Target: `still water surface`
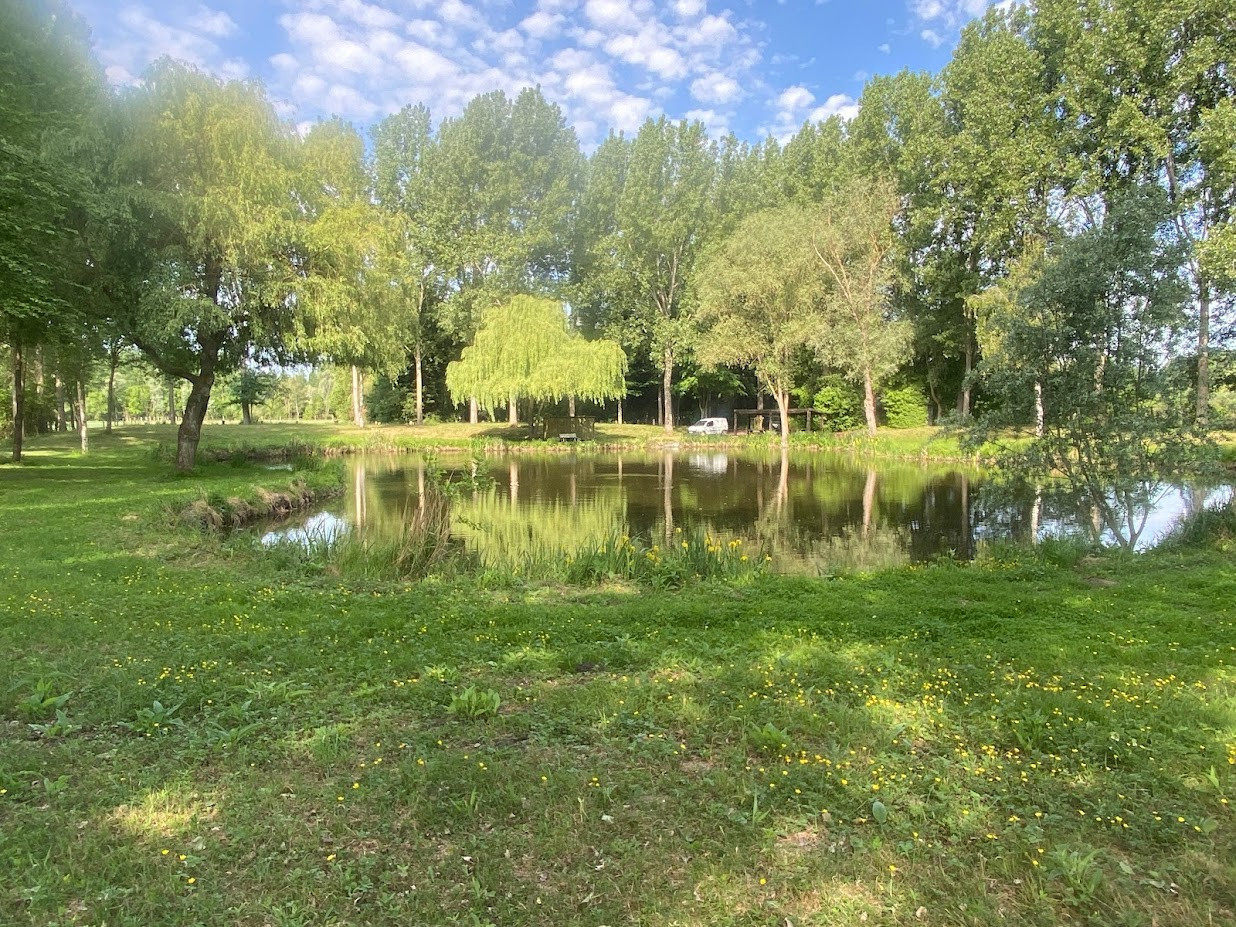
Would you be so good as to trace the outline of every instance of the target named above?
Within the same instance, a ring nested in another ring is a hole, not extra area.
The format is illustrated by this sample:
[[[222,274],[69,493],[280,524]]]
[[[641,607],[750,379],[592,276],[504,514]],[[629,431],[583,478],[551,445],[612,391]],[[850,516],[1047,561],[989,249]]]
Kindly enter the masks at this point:
[[[700,526],[724,540],[738,538],[770,554],[779,571],[816,574],[849,569],[870,569],[950,555],[968,559],[990,541],[1032,542],[1047,536],[1080,534],[1145,550],[1190,512],[1231,499],[1232,487],[1155,486],[1144,497],[1115,504],[1106,516],[1058,486],[1012,488],[982,479],[975,471],[946,466],[863,460],[846,455],[691,450],[658,452],[521,454],[483,459],[479,465],[484,489],[461,497],[452,509],[452,532],[488,563],[518,562],[524,555],[568,554],[606,542],[619,533],[658,539]],[[416,455],[367,455],[350,458],[347,495],[303,521],[269,533],[267,539],[357,530],[378,534],[396,531],[426,483],[426,460]],[[467,457],[438,457],[439,469],[459,475],[472,467]]]

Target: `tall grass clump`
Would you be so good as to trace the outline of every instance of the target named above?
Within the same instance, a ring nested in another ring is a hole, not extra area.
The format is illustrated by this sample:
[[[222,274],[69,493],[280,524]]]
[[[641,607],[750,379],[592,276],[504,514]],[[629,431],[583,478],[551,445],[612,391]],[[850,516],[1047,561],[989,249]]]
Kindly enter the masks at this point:
[[[301,537],[284,537],[265,545],[265,554],[283,566],[294,566],[354,579],[410,581],[449,572],[466,572],[470,563],[461,542],[451,537],[451,499],[440,487],[430,484],[415,503],[405,507],[397,532],[380,536],[369,535],[362,529],[338,530]]]
[[[1181,521],[1164,539],[1159,546],[1164,549],[1201,548],[1212,547],[1225,551],[1236,549],[1236,499],[1226,505],[1208,508]]]
[[[701,527],[687,530],[676,529],[670,538],[660,541],[618,533],[599,543],[568,554],[555,551],[526,553],[517,563],[503,565],[514,573],[530,579],[562,583],[573,586],[593,586],[612,581],[624,581],[658,589],[674,589],[702,581],[739,582],[750,580],[765,570],[769,558],[740,539],[721,539]]]

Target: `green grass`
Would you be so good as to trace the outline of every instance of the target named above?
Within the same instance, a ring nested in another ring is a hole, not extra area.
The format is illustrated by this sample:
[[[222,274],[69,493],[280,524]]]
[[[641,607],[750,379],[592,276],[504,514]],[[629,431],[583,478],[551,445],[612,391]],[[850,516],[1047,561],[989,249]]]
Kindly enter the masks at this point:
[[[690,435],[681,427],[668,437],[660,426],[598,423],[597,440],[580,445],[528,439],[527,427],[492,424],[445,423],[421,426],[371,425],[363,429],[347,424],[299,422],[295,423],[265,423],[253,426],[207,424],[204,428],[200,455],[204,461],[256,459],[311,453],[342,454],[360,451],[488,450],[516,450],[577,452],[584,449],[655,448],[669,443],[697,447],[777,447],[780,436],[773,432],[712,436]],[[864,432],[795,432],[790,436],[794,447],[847,451],[868,456],[921,460],[953,461],[973,460],[977,454],[962,448],[958,430],[933,427],[909,429],[881,429],[874,438]],[[170,454],[175,445],[176,428],[170,425],[125,426],[118,432],[155,445]],[[990,449],[982,447],[976,456],[984,458]]]
[[[33,441],[28,463],[0,473],[0,919],[4,925],[300,924],[807,925],[869,924],[1216,925],[1236,919],[1236,846],[1230,802],[1236,785],[1236,552],[1227,527],[1140,557],[1089,558],[1067,545],[1000,553],[972,566],[947,563],[817,582],[763,575],[743,585],[705,583],[670,593],[618,582],[587,591],[550,586],[312,578],[192,528],[172,526],[163,511],[202,496],[249,494],[272,474],[252,464],[213,463],[182,479],[151,455],[149,437],[122,431],[80,458],[65,441]]]

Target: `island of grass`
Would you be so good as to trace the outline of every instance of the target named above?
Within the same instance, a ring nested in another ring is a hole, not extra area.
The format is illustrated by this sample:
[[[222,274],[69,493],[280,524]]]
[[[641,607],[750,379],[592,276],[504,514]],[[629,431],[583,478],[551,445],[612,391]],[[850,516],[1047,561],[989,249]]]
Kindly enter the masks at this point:
[[[362,582],[301,573],[168,515],[199,499],[243,499],[280,490],[296,475],[234,454],[176,478],[148,435],[122,429],[81,457],[56,440],[35,442],[23,467],[0,466],[0,739],[0,924],[592,924],[1221,924],[1236,918],[1236,839],[1229,802],[1236,790],[1236,542],[1224,515],[1150,554],[1087,556],[1068,544],[818,582],[760,574],[742,583],[697,583],[669,593],[621,582],[586,588],[509,583],[485,589],[465,578]]]

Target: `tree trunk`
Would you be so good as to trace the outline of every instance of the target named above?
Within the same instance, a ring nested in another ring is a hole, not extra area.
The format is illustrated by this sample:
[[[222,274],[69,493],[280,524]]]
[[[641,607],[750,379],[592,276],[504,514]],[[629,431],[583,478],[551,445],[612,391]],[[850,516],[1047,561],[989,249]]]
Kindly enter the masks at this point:
[[[778,407],[781,419],[780,425],[781,439],[781,446],[788,449],[789,441],[790,426],[789,417],[789,405],[788,392],[782,390],[774,391],[774,396]]]
[[[928,379],[928,387],[930,396],[935,408],[934,414],[931,420],[930,424],[936,424],[943,416],[943,407],[934,382]]]
[[[876,407],[871,371],[867,368],[864,372],[864,411],[868,434],[873,437],[877,432]]]
[[[62,433],[67,430],[65,410],[65,406],[66,400],[63,381],[58,372],[54,380],[55,390],[56,431]]]
[[[422,426],[424,419],[423,378],[422,353],[419,344],[415,350],[415,390],[416,402],[415,423]]]
[[[974,351],[967,331],[964,359],[965,357],[965,365],[962,390],[959,399],[958,412],[962,421],[968,420],[971,412],[972,397],[971,378],[973,367]]]
[[[573,395],[568,397],[568,414],[573,419],[576,415],[576,405],[575,396]]]
[[[1208,426],[1209,414],[1209,334],[1211,309],[1208,283],[1203,276],[1199,281],[1199,319],[1196,398],[1196,423],[1203,427]]]
[[[43,356],[43,351],[41,346],[36,345],[33,360],[33,374],[35,394],[39,397],[43,396],[45,381],[45,374]]]
[[[203,364],[204,369],[193,381],[181,423],[178,431],[176,469],[185,472],[192,470],[195,464],[197,447],[200,441],[201,428],[206,416],[211,392],[215,378],[212,364]]]
[[[86,416],[85,389],[83,381],[79,378],[76,382],[75,414],[77,419],[82,454],[87,454],[89,449],[88,434],[88,425]]]
[[[251,407],[250,403],[241,401],[242,420],[242,424],[247,425],[252,425]]]
[[[362,391],[362,378],[360,370],[356,365],[351,365],[352,395],[352,408],[354,424],[361,429],[365,427],[364,407]]]
[[[479,414],[478,403],[476,397],[471,397],[469,401],[469,423],[473,425],[478,424]]]
[[[672,350],[667,348],[664,352],[664,360],[662,392],[663,404],[663,426],[666,434],[672,434],[674,429],[674,418],[672,402],[672,377],[674,358]]]
[[[13,429],[12,462],[17,463],[22,460],[24,429],[24,357],[22,347],[19,341],[14,340],[12,347],[12,399]]]
[[[517,399],[515,395],[511,395],[509,399],[508,410],[508,425],[513,426],[518,426],[518,412]]]
[[[1045,431],[1045,416],[1042,381],[1036,378],[1034,385],[1035,403],[1035,436],[1040,439],[1044,437]]]
[[[621,398],[617,400],[617,424],[622,426],[623,422],[623,402]]]
[[[113,349],[109,356],[109,374],[107,388],[107,410],[105,428],[105,433],[111,434],[116,411],[115,396],[115,377],[118,364],[119,354],[118,350]]]

